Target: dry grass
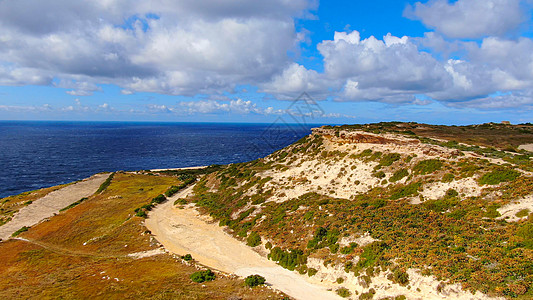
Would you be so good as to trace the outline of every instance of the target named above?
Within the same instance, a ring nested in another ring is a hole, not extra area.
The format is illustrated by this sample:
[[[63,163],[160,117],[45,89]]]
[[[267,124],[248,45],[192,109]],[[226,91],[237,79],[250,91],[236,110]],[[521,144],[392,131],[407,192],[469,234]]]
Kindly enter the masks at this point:
[[[189,275],[197,270],[194,266],[185,265],[178,259],[166,254],[140,259],[128,258],[127,254],[156,248],[150,242],[150,235],[146,233],[142,218],[134,217],[134,209],[150,202],[152,198],[163,192],[170,186],[179,183],[178,178],[117,173],[112,183],[104,193],[91,197],[83,203],[56,216],[32,228],[19,236],[30,241],[12,240],[0,244],[0,299],[26,298],[74,298],[121,299],[125,298],[186,299],[227,299],[233,296],[246,299],[258,299],[279,298],[278,294],[266,288],[250,289],[244,286],[243,281],[221,275],[214,281],[205,283],[205,287],[190,280]]]

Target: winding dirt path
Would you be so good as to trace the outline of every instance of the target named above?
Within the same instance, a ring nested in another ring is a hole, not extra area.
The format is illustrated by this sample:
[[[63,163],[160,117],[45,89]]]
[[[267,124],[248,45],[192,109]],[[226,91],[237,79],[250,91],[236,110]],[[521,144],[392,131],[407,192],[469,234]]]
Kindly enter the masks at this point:
[[[304,277],[283,268],[261,256],[250,248],[223,231],[216,223],[209,222],[208,218],[200,215],[195,209],[190,207],[183,209],[176,208],[173,204],[176,199],[184,197],[192,191],[191,186],[158,206],[150,212],[145,224],[159,242],[169,251],[179,255],[191,254],[195,260],[204,265],[218,270],[244,277],[254,274],[258,274],[266,278],[268,284],[281,291],[297,299],[315,300],[340,299],[337,295],[323,287],[307,282]]]
[[[52,192],[28,205],[15,214],[12,220],[0,227],[0,240],[7,240],[16,231],[25,226],[29,227],[38,223],[44,219],[52,216],[57,213],[62,209],[84,197],[88,197],[94,194],[103,182],[108,178],[109,174],[97,174],[87,179]]]

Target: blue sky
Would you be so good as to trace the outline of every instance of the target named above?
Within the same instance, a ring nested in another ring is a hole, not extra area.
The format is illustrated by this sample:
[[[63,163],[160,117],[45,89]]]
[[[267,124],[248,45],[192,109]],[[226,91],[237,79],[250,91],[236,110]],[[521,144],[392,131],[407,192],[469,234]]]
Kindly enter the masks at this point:
[[[307,92],[322,109],[312,114],[314,123],[361,123],[397,120],[442,124],[467,124],[507,120],[514,123],[533,122],[533,79],[532,0],[461,0],[401,1],[395,0],[351,1],[275,0],[271,1],[239,0],[170,1],[110,0],[80,1],[55,0],[51,1],[21,0],[0,2],[0,120],[50,120],[270,122],[293,113],[287,108],[301,93]]]

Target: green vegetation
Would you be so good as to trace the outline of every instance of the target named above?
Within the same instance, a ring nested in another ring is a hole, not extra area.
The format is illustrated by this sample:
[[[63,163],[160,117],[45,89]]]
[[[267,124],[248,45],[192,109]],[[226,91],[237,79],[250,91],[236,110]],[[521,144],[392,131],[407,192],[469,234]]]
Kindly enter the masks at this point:
[[[521,210],[514,215],[519,218],[520,218],[528,216],[530,211],[528,211],[530,210],[526,208]]]
[[[311,277],[317,274],[318,270],[317,270],[313,268],[308,268],[307,273],[309,277]]]
[[[393,272],[387,276],[388,279],[403,286],[406,286],[409,282],[409,275],[403,270],[399,268],[395,268],[391,271]]]
[[[351,296],[352,294],[347,288],[341,287],[336,290],[337,295],[341,296],[339,297],[347,298]]]
[[[250,275],[245,278],[245,284],[250,287],[253,287],[265,284],[266,280],[265,278],[259,275]]]
[[[192,255],[190,254],[186,254],[183,256],[181,256],[181,260],[182,259],[186,261],[192,261],[193,259]]]
[[[495,219],[498,207],[530,194],[533,180],[527,176],[519,176],[496,187],[503,196],[494,193],[495,187],[485,185],[479,196],[469,196],[467,191],[460,194],[451,188],[442,198],[413,205],[408,198],[418,196],[423,184],[449,182],[492,172],[501,168],[487,160],[463,156],[459,151],[443,154],[440,159],[426,159],[409,156],[404,159],[391,153],[368,150],[350,155],[348,159],[378,163],[374,174],[391,173],[390,184],[381,183],[364,192],[349,195],[349,199],[329,197],[331,188],[309,193],[281,202],[273,202],[271,196],[278,196],[276,183],[264,185],[269,180],[262,171],[274,172],[286,170],[299,161],[294,156],[308,155],[324,164],[332,164],[345,153],[326,151],[311,138],[304,138],[296,144],[273,154],[268,159],[233,165],[202,178],[195,187],[195,195],[188,199],[229,229],[235,235],[248,239],[257,235],[269,241],[270,259],[289,269],[313,276],[318,271],[305,265],[308,257],[324,259],[325,263],[343,266],[346,272],[353,272],[369,279],[380,271],[391,270],[391,280],[406,285],[410,282],[405,270],[416,268],[439,279],[462,284],[467,290],[480,291],[492,296],[524,295],[532,292],[533,275],[527,271],[532,265],[533,253],[528,247],[528,229],[521,229],[526,220],[513,223]],[[359,236],[366,232],[379,241],[362,247],[357,245],[340,247],[338,242],[341,237]],[[287,189],[308,183],[297,174],[278,186]],[[479,147],[466,149],[487,157],[501,155],[500,150]],[[455,142],[444,142],[420,138],[421,142],[439,145],[443,143],[454,149],[470,146]],[[354,170],[353,163],[338,172],[346,177],[346,169]],[[359,178],[348,177],[349,182],[356,182]],[[358,263],[352,263],[352,258],[360,256]],[[242,211],[251,204],[259,206]],[[419,125],[407,124],[407,129]],[[386,124],[382,132],[389,132]],[[364,297],[374,296],[370,291]]]
[[[308,243],[306,248],[319,249],[326,247],[329,247],[332,252],[334,253],[337,251],[332,249],[338,249],[337,241],[340,233],[338,229],[335,228],[328,230],[320,226],[315,232],[314,236]]]
[[[30,227],[23,226],[23,227],[18,230],[12,234],[12,237],[16,237],[22,233],[28,231]]]
[[[395,200],[411,196],[418,194],[418,191],[421,185],[420,181],[403,186],[400,186],[394,189],[390,197],[391,200]]]
[[[251,232],[248,237],[247,240],[247,245],[251,247],[255,247],[261,244],[261,237],[255,232]]]
[[[109,176],[100,186],[96,192],[96,194],[97,194],[101,193],[107,189],[111,183],[115,175],[115,172],[114,172],[109,175]]]
[[[453,190],[454,189],[449,189],[446,193],[446,194],[443,198],[436,200],[429,200],[423,203],[424,206],[428,209],[437,212],[443,212],[455,206],[459,201],[457,197],[458,195],[457,191]],[[457,217],[457,213],[453,216]]]
[[[274,247],[268,255],[268,258],[272,260],[277,262],[281,266],[292,271],[300,265],[305,265],[307,261],[307,257],[304,255],[303,251],[295,249],[288,251],[283,250],[279,247]]]
[[[194,282],[199,283],[215,280],[215,274],[209,269],[201,271],[199,271],[194,273],[190,275],[190,279]]]
[[[429,160],[424,160],[419,162],[418,164],[414,166],[413,170],[414,174],[420,175],[424,175],[433,173],[436,171],[441,169],[443,165],[442,161],[437,159],[427,159]]]
[[[60,212],[70,209],[82,203],[84,201],[89,199],[85,197],[71,204],[64,208],[60,209]]]
[[[511,169],[505,168],[499,168],[491,172],[487,173],[480,177],[479,182],[480,184],[485,185],[495,185],[503,182],[507,182],[512,181],[516,179],[520,176],[521,173],[517,171]]]
[[[401,155],[397,153],[389,153],[381,157],[379,164],[377,167],[378,169],[382,167],[390,166],[395,162],[401,159]]]
[[[394,182],[393,183],[398,181],[409,175],[409,174],[408,170],[404,169],[400,169],[393,174],[389,180],[390,182]]]
[[[363,293],[359,296],[359,300],[366,300],[373,299],[373,298],[376,293],[374,289],[372,288],[367,292]]]
[[[446,174],[442,177],[442,182],[447,183],[452,182],[455,178],[454,174],[448,173]]]

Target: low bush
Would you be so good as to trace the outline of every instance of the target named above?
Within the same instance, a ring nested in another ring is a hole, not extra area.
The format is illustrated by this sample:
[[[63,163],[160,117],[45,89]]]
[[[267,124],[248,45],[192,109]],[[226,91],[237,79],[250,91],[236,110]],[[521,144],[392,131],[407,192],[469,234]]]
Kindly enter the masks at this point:
[[[70,209],[80,204],[84,201],[88,199],[88,198],[85,197],[71,204],[64,208],[60,209],[60,212]]]
[[[336,293],[341,297],[346,298],[350,297],[352,293],[346,288],[342,287],[336,290]]]
[[[421,184],[417,182],[405,186],[401,186],[394,189],[393,192],[390,197],[391,200],[395,200],[406,197],[416,195],[421,185]]]
[[[97,194],[100,193],[101,193],[107,189],[111,183],[113,178],[115,174],[116,173],[111,173],[109,177],[102,183],[96,192]]]
[[[29,229],[29,227],[24,226],[12,234],[12,237],[15,237],[19,235],[24,232],[28,231]]]
[[[247,240],[247,245],[251,247],[255,247],[261,244],[261,237],[255,232],[251,232],[248,237]]]
[[[406,286],[409,282],[409,275],[403,270],[399,268],[395,268],[391,271],[393,272],[387,276],[388,279],[395,283],[397,283],[403,286]]]
[[[250,287],[253,287],[265,284],[266,280],[265,278],[259,275],[251,275],[245,278],[245,284]]]
[[[511,169],[505,168],[500,168],[488,173],[485,173],[484,175],[480,177],[479,182],[480,184],[485,185],[495,185],[503,182],[507,182],[512,181],[519,177],[521,173],[517,171]]]
[[[395,182],[400,180],[409,175],[409,172],[405,169],[400,169],[393,174],[389,180],[391,182]]]
[[[413,170],[415,174],[420,175],[424,175],[433,173],[438,170],[440,170],[443,164],[441,160],[435,159],[428,159],[430,160],[425,160],[421,161],[416,165],[414,166]]]
[[[161,194],[152,199],[151,203],[155,204],[159,204],[164,202],[165,200],[166,202],[166,198],[165,195]]]
[[[209,269],[201,271],[199,271],[194,273],[190,275],[190,278],[193,282],[200,283],[208,281],[211,281],[215,279],[215,274]]]
[[[181,256],[181,260],[182,259],[186,261],[192,261],[193,259],[191,254],[187,254],[183,256]]]

